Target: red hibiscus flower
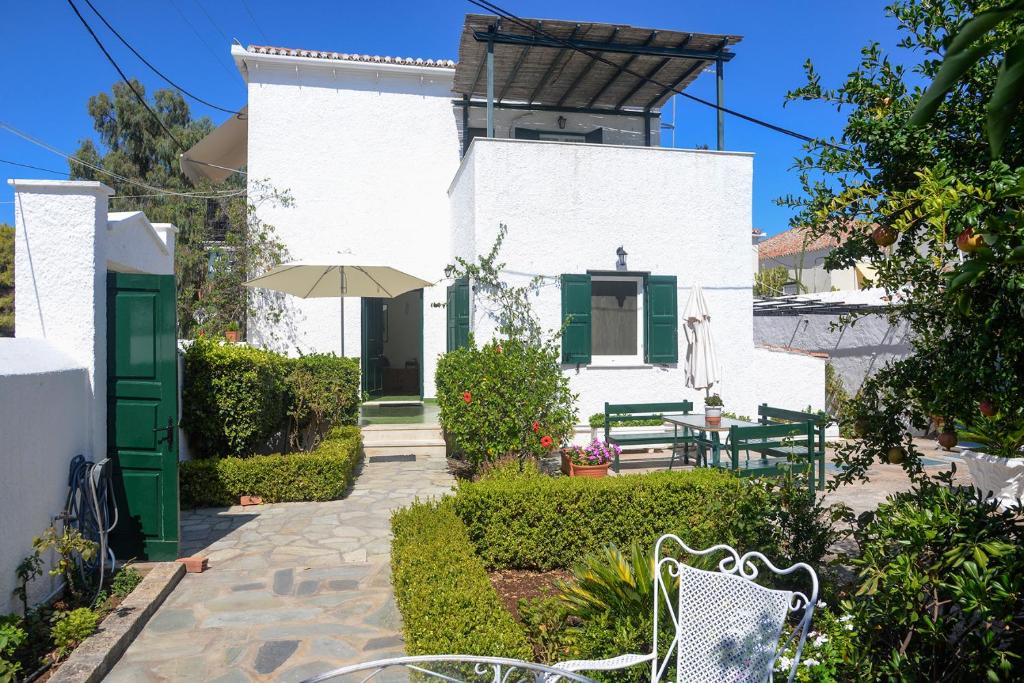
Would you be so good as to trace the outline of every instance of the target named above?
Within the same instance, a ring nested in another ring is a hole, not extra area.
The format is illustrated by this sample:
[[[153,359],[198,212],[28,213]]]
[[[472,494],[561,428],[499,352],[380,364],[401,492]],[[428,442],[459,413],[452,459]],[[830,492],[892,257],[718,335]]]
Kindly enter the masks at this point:
[[[463,398],[464,402],[468,404],[472,401],[472,396],[470,391],[464,391],[463,394]]]
[[[532,431],[535,433],[539,431],[540,427],[540,425],[538,421],[534,421],[532,424]]]
[[[553,445],[553,440],[550,436],[546,435],[541,438],[540,443],[543,448],[549,448]]]

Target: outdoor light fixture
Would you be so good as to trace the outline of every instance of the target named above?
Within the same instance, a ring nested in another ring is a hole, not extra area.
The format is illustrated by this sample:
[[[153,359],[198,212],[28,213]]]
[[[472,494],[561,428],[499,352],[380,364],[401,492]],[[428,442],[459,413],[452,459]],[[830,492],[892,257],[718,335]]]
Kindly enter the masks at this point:
[[[557,124],[559,129],[565,129],[567,121],[567,119],[563,116],[559,116],[557,119]]]
[[[627,271],[626,258],[627,254],[622,245],[616,249],[616,254],[618,258],[616,264],[616,271]]]

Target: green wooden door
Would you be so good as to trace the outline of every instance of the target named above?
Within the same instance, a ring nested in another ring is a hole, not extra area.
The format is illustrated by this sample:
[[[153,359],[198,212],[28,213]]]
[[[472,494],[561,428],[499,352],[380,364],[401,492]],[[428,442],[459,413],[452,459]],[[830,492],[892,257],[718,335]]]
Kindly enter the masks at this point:
[[[446,297],[446,324],[447,328],[446,343],[446,352],[468,346],[470,327],[470,293],[468,277],[457,278],[447,289]]]
[[[174,275],[127,274],[110,272],[108,276],[108,456],[112,460],[119,518],[111,539],[112,546],[119,557],[155,560],[174,560],[178,555],[179,524],[178,493],[177,383],[175,285]]]
[[[361,322],[362,338],[361,360],[363,381],[363,392],[372,397],[383,395],[383,333],[384,319],[383,298],[362,298],[362,318]]]

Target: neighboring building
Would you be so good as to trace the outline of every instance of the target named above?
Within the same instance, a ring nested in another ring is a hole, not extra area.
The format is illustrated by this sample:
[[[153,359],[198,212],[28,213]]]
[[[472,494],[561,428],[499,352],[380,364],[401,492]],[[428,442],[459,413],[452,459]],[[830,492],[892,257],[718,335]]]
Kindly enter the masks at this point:
[[[854,291],[868,287],[874,270],[868,265],[859,263],[854,267],[841,270],[827,271],[824,266],[825,258],[840,242],[830,234],[811,239],[805,227],[796,227],[761,241],[758,248],[759,270],[765,271],[782,266],[786,268],[789,274],[788,282],[777,295],[790,295],[834,291]]]
[[[720,390],[730,409],[750,415],[762,400],[797,408],[823,405],[823,363],[817,359],[754,348],[750,256],[753,158],[746,152],[658,148],[660,108],[673,92],[626,72],[656,75],[658,82],[684,88],[708,68],[728,60],[739,37],[544,20],[543,31],[560,39],[553,42],[491,16],[468,15],[462,31],[458,63],[263,47],[232,47],[232,54],[248,85],[247,118],[231,121],[185,155],[185,171],[211,176],[210,167],[190,164],[188,158],[229,165],[207,155],[218,149],[242,154],[250,180],[265,179],[294,196],[294,207],[261,207],[260,217],[275,226],[294,260],[327,261],[345,252],[374,263],[383,262],[440,284],[390,300],[365,299],[344,305],[345,350],[362,356],[365,390],[371,395],[389,392],[376,381],[378,367],[413,369],[419,394],[432,397],[437,357],[472,333],[484,339],[495,327],[485,311],[472,308],[469,283],[445,281],[444,268],[457,257],[472,259],[490,248],[502,223],[509,227],[501,257],[508,280],[521,283],[538,274],[546,280],[534,304],[545,325],[555,330],[572,314],[563,342],[563,359],[584,418],[605,403],[693,399],[699,407],[703,393],[684,388],[686,344],[679,316],[694,283],[704,286],[725,378]],[[293,300],[288,325],[250,324],[250,341],[273,345],[272,331],[292,350],[336,351],[341,347],[338,299]],[[619,64],[617,68],[570,49],[562,41],[575,41]],[[487,43],[494,47],[492,98],[488,98]],[[618,247],[627,251],[625,270],[616,267]]]

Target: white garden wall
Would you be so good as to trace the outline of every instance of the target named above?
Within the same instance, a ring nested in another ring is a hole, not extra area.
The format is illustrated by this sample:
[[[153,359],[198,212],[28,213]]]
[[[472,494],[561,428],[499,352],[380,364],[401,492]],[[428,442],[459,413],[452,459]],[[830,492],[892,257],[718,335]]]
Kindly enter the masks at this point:
[[[616,247],[626,248],[628,269],[678,277],[680,313],[695,282],[704,287],[724,378],[719,389],[730,411],[752,415],[761,401],[795,409],[824,406],[824,365],[816,358],[754,351],[750,265],[752,156],[748,154],[655,148],[509,140],[476,139],[450,189],[455,255],[469,257],[490,247],[501,222],[510,228],[502,254],[509,280],[524,282],[537,273],[548,278],[534,306],[546,325],[554,329],[561,325],[560,274],[614,269]],[[691,399],[699,408],[704,393],[684,388],[685,339],[680,326],[680,364],[566,368],[574,390],[580,393],[580,420],[603,409],[603,402],[640,402]],[[486,337],[494,330],[484,311],[477,311],[473,323],[478,337]],[[474,226],[469,240],[466,225]]]

